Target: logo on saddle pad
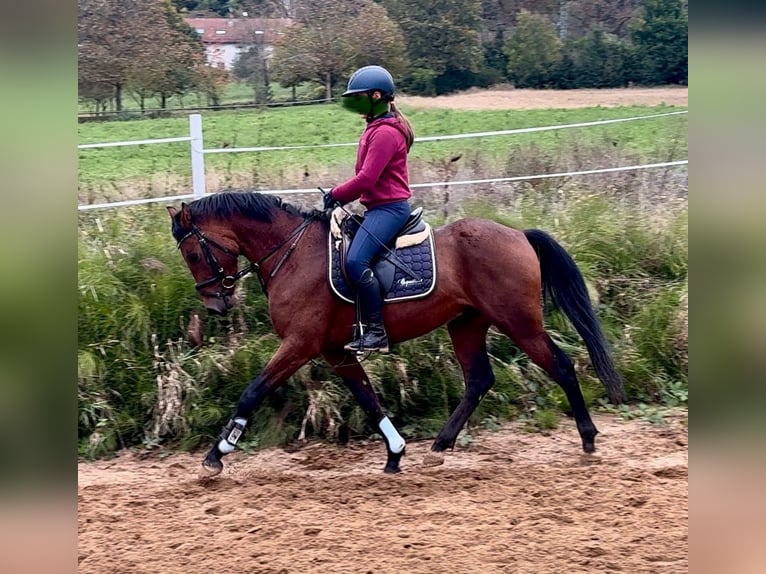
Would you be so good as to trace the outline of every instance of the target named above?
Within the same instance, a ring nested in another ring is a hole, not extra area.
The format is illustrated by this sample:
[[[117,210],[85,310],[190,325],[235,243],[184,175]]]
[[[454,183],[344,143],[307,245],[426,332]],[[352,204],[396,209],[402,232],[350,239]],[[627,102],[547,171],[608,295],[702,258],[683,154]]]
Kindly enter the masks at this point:
[[[435,287],[436,265],[432,230],[429,224],[422,220],[422,208],[417,208],[411,215],[396,238],[387,245],[391,252],[384,251],[374,260],[372,266],[383,292],[385,302],[394,302],[421,298],[430,294]],[[341,264],[345,259],[349,245],[359,226],[357,222],[351,220],[343,210],[336,208],[331,217],[331,229],[328,235],[329,249],[329,280],[332,291],[341,299],[350,303],[354,303],[354,294],[346,277]]]
[[[396,285],[403,287],[410,287],[416,285],[420,285],[423,281],[423,279],[408,279],[402,278],[396,281]]]

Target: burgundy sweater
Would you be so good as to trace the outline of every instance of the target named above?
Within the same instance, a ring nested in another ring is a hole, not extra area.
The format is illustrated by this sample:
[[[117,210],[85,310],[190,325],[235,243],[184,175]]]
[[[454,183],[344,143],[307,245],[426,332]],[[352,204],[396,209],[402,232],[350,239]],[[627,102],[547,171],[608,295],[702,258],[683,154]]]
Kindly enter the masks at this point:
[[[368,209],[381,205],[409,199],[412,195],[408,185],[407,146],[404,126],[393,116],[375,120],[368,124],[360,139],[354,177],[332,189],[332,197],[344,203],[358,199]]]

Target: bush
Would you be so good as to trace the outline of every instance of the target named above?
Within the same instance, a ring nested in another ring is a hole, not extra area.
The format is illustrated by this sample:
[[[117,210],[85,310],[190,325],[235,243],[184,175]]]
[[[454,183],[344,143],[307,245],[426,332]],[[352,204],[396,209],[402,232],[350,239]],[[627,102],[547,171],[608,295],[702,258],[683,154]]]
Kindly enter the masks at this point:
[[[437,95],[435,81],[438,75],[435,71],[425,68],[415,68],[403,79],[402,86],[403,90],[416,94],[426,96],[433,96]]]
[[[684,0],[644,0],[642,4],[642,18],[632,30],[632,38],[636,51],[636,81],[647,84],[688,84],[688,2]]]
[[[574,74],[574,83],[568,87],[588,88],[600,88],[621,87],[627,85],[627,68],[629,60],[629,47],[614,35],[608,34],[599,29],[595,29],[581,39],[567,44],[571,52],[566,59],[571,62]]]

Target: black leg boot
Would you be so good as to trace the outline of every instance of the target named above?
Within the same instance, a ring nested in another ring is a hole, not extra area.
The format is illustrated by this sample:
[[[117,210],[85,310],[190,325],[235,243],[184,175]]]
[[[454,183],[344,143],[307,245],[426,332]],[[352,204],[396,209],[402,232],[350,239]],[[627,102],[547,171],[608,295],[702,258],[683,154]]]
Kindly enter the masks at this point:
[[[383,299],[379,283],[371,270],[366,270],[356,287],[361,316],[364,326],[361,331],[361,336],[345,346],[344,349],[360,353],[371,351],[377,351],[385,353],[389,351],[387,336],[384,328],[382,315]]]

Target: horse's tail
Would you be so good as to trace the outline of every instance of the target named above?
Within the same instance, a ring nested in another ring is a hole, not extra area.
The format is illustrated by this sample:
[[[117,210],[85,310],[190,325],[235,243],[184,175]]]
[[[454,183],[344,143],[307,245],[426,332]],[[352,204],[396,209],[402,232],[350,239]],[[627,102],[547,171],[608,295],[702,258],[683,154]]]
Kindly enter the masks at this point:
[[[585,281],[578,267],[566,250],[549,235],[541,230],[531,229],[523,232],[536,252],[540,263],[543,290],[544,296],[565,313],[584,341],[596,373],[604,385],[612,403],[619,404],[626,399],[622,378],[616,369],[612,359],[602,330],[591,304]]]

